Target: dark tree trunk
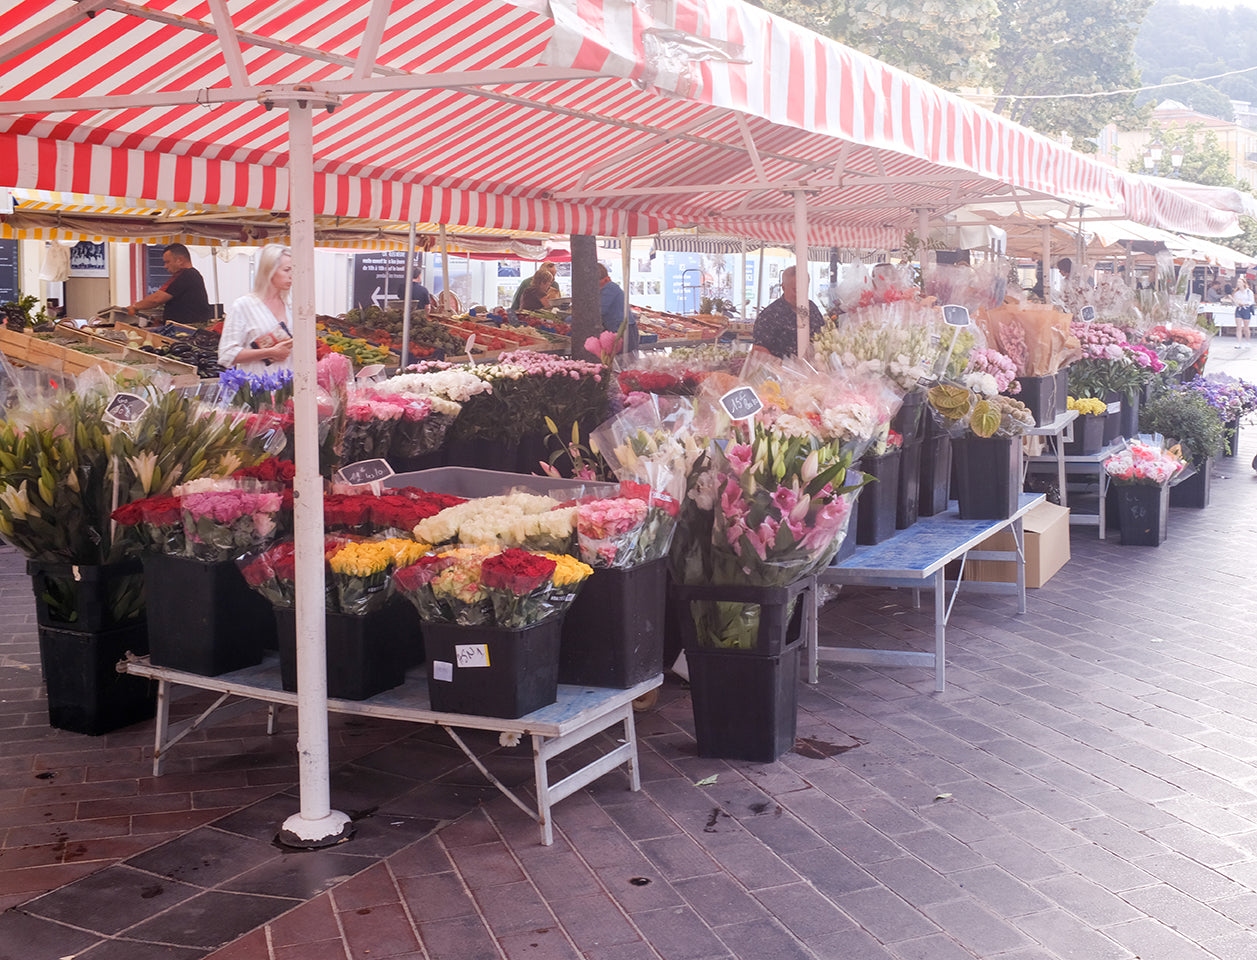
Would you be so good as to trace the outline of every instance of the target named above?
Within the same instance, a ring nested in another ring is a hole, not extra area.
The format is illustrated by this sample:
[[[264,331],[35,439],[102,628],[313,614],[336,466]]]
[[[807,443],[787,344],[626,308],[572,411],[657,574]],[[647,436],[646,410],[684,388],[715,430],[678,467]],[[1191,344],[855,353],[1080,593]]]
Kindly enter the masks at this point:
[[[588,235],[572,235],[570,239],[572,280],[571,353],[574,358],[594,361],[598,358],[585,349],[584,345],[587,338],[598,335],[602,329],[600,310],[600,293],[596,238]]]

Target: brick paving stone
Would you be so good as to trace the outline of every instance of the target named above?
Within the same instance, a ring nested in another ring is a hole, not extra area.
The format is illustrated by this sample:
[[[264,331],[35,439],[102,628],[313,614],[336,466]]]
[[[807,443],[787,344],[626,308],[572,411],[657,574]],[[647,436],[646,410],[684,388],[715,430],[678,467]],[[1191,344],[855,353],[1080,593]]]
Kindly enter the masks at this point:
[[[706,960],[710,958],[738,956],[725,946],[708,925],[704,923],[692,909],[683,905],[634,913],[634,920],[646,939],[658,953],[669,960]]]
[[[339,911],[339,920],[351,958],[366,958],[387,957],[416,952],[419,947],[418,939],[405,911],[400,904],[391,903]]]
[[[582,955],[578,953],[557,928],[539,928],[539,929],[497,938],[499,947],[507,960],[582,960]]]
[[[842,908],[860,926],[882,942],[887,944],[931,935],[938,932],[938,926],[923,913],[886,887],[880,885],[852,892],[842,897],[840,903]]]
[[[715,927],[716,934],[736,958],[754,958],[761,960],[813,960],[813,954],[799,941],[794,933],[781,923],[768,919]]]
[[[1180,934],[1167,925],[1149,918],[1142,918],[1126,923],[1106,928],[1105,933],[1137,956],[1163,958],[1167,960],[1212,960],[1211,953]]]
[[[1057,906],[1068,910],[1082,920],[1096,927],[1111,923],[1123,922],[1135,918],[1135,913],[1127,901],[1107,891],[1100,885],[1083,876],[1070,874],[1046,879],[1033,884],[1034,888]]]

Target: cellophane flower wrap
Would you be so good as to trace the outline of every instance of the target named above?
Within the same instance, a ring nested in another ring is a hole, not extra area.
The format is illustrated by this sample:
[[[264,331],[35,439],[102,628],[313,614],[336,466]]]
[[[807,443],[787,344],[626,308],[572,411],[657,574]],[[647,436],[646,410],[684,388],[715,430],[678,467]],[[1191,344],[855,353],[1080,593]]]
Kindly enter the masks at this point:
[[[1071,315],[1054,309],[1046,305],[1008,299],[1004,304],[978,313],[976,319],[983,332],[987,346],[996,348],[1013,361],[1018,376],[1051,376],[1081,357],[1081,346],[1070,329]]]
[[[493,606],[493,625],[502,628],[517,629],[541,622],[562,609],[561,605],[552,604],[548,598],[554,592],[552,577],[557,567],[556,561],[544,554],[512,548],[484,559],[481,563],[481,586]]]
[[[387,458],[391,450],[395,428],[403,412],[403,406],[389,401],[376,400],[370,391],[351,393],[345,411],[343,431],[339,447],[339,460],[341,464],[348,464],[370,459]]]
[[[1113,482],[1127,484],[1163,485],[1171,482],[1185,469],[1185,463],[1175,451],[1139,441],[1131,441],[1122,449],[1107,459],[1103,465],[1106,472]]]
[[[434,516],[416,524],[413,531],[415,538],[438,545],[457,543],[501,548],[510,547],[525,547],[531,549],[550,549],[561,553],[573,547],[575,507],[561,507],[557,499],[522,491],[515,491],[507,495],[478,498],[443,510]]]
[[[247,585],[266,599],[275,607],[292,608],[295,603],[295,546],[291,540],[282,540],[268,548],[254,551],[239,558],[237,564]]]
[[[581,560],[595,568],[627,569],[667,557],[672,541],[680,507],[679,502],[667,494],[652,490],[647,485],[624,481],[616,497],[585,497],[577,502],[577,538]]]
[[[418,561],[429,549],[427,545],[405,538],[349,542],[327,557],[332,583],[336,593],[338,612],[350,615],[363,616],[382,608],[392,594],[392,577],[396,569],[408,566]]]
[[[887,410],[877,411],[860,393],[840,394],[820,379],[795,375],[789,364],[781,364],[775,380],[763,380],[756,389],[766,403],[763,412],[750,420],[732,421],[717,412],[711,436],[718,437],[691,470],[672,555],[674,576],[681,584],[783,587],[828,565],[842,544],[858,484],[846,484],[847,469],[889,417]],[[702,601],[691,604],[700,646],[751,649],[756,643],[760,611],[758,604],[729,601]],[[744,371],[743,378],[762,376],[762,372]]]
[[[666,352],[643,351],[631,354],[618,354],[615,362],[616,378],[620,391],[626,395],[638,392],[650,394],[693,396],[710,373],[738,374],[746,355],[727,346],[707,345],[701,347],[679,348]]]
[[[872,302],[829,322],[813,339],[815,361],[819,367],[843,371],[850,375],[875,375],[888,378],[903,393],[916,389],[924,378],[929,376],[939,356],[943,323],[941,310],[930,303],[906,299],[889,302]]]
[[[459,416],[463,404],[469,397],[492,390],[491,384],[467,370],[451,368],[427,373],[409,373],[393,377],[375,386],[377,396],[394,396],[428,405],[427,413],[419,416],[416,408],[404,415],[394,435],[394,454],[401,457],[415,457],[440,450],[450,428]]]
[[[210,562],[233,560],[271,541],[277,534],[277,517],[282,503],[279,491],[265,489],[264,485],[255,482],[226,480],[207,483],[195,481],[175,489],[181,500],[187,555],[195,559]]]
[[[1156,325],[1146,332],[1144,342],[1158,351],[1163,360],[1176,365],[1175,369],[1180,379],[1186,381],[1203,374],[1208,355],[1210,339],[1207,333],[1198,327]]]

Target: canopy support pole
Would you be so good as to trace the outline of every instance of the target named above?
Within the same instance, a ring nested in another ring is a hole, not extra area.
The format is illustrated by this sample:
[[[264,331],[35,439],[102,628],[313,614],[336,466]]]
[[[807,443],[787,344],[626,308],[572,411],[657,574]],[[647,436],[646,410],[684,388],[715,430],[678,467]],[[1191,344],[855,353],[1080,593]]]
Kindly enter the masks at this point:
[[[806,193],[797,189],[793,194],[795,249],[796,256],[795,271],[795,302],[797,330],[797,355],[801,358],[806,357],[810,341],[810,308],[808,296],[808,247]]]
[[[450,287],[449,256],[446,226],[442,222],[439,226],[439,236],[442,264],[442,304],[452,313],[453,309],[450,303],[451,292]]]
[[[738,283],[739,295],[739,316],[744,322],[747,317],[747,308],[748,302],[746,285],[745,281],[747,261],[747,245],[745,235],[739,239],[741,244],[740,259],[740,271]]]
[[[1044,223],[1041,229],[1042,235],[1043,291],[1044,301],[1050,303],[1052,299],[1051,294],[1051,232],[1052,228],[1049,223]]]
[[[403,306],[402,341],[400,356],[400,372],[404,372],[408,366],[413,298],[414,268],[416,233],[416,225],[413,220],[409,222]]]
[[[306,92],[303,100],[289,103],[291,249],[294,270],[293,297],[294,434],[295,444],[294,510],[296,594],[295,602],[298,692],[298,747],[300,811],[286,819],[279,834],[280,841],[294,847],[322,847],[338,843],[353,834],[353,823],[346,814],[331,809],[326,659],[324,568],[323,483],[319,465],[315,299],[313,132],[312,109],[324,106]]]
[[[928,236],[929,210],[925,208],[917,208],[917,235],[919,239],[918,253],[918,259],[922,290],[925,290],[928,247]]]
[[[758,268],[756,278],[756,318],[762,308],[763,284],[765,261],[765,247],[762,242],[759,248],[759,257]]]
[[[623,304],[624,308],[622,320],[627,323],[632,315],[629,297],[631,266],[631,241],[627,233],[622,231],[619,235],[622,263]],[[625,354],[629,353],[630,337],[626,326],[625,335],[620,347],[620,351]]]

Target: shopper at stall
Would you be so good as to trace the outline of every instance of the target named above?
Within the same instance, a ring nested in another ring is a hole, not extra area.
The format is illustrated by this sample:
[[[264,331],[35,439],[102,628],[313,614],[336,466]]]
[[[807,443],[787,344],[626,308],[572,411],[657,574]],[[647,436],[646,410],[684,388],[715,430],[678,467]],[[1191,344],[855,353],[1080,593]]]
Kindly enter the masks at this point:
[[[1235,306],[1236,334],[1237,340],[1250,340],[1250,322],[1254,314],[1255,298],[1254,293],[1244,277],[1240,277],[1237,282],[1237,286],[1232,295],[1232,299]]]
[[[625,319],[625,295],[623,289],[611,280],[606,266],[599,263],[600,313],[604,329],[613,333],[619,331]],[[639,334],[635,315],[630,312],[623,349],[633,353],[639,347]]]
[[[779,357],[793,356],[797,353],[796,268],[792,266],[785,269],[781,274],[782,296],[770,303],[760,311],[753,327],[753,343]],[[810,335],[815,336],[823,326],[823,317],[817,305],[808,300]]]
[[[557,269],[556,264],[550,261],[544,261],[535,273],[522,281],[517,288],[512,301],[511,310],[516,311],[523,309],[533,309],[521,306],[524,293],[538,281],[542,274],[546,275],[547,279],[544,296],[546,300],[558,296],[559,292],[555,284]]]
[[[544,271],[538,271],[523,290],[520,296],[518,310],[535,311],[548,310],[550,306],[550,298],[552,294],[552,276]]]
[[[164,322],[194,325],[207,323],[213,316],[202,275],[193,267],[190,252],[183,243],[175,243],[167,246],[163,252],[162,259],[164,267],[171,275],[170,279],[157,290],[131,304],[127,312],[133,315],[139,310],[151,309],[159,306],[163,308]]]
[[[289,248],[276,244],[268,244],[262,248],[258,261],[252,293],[239,298],[230,306],[219,343],[219,364],[224,367],[234,367],[252,373],[273,372],[280,369],[289,369],[292,344],[292,318],[289,295],[292,284],[292,260]]]

